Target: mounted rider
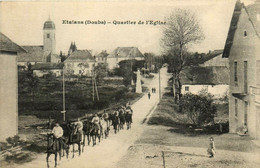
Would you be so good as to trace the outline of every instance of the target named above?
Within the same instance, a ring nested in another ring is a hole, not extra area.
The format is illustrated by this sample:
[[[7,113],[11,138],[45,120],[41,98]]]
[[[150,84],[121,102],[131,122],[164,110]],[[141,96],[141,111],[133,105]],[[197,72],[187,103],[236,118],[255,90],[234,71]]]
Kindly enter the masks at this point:
[[[110,125],[109,121],[109,117],[108,113],[104,110],[104,114],[103,112],[102,116],[105,122],[107,122],[108,127]]]
[[[96,113],[92,119],[92,121],[91,121],[98,130],[99,135],[100,133],[100,119]]]
[[[74,123],[76,126],[76,132],[80,133],[81,137],[81,141],[83,138],[83,123],[80,119],[79,117],[78,120],[75,122]]]
[[[56,122],[54,128],[53,128],[51,133],[52,133],[54,138],[53,139],[53,144],[51,146],[53,145],[53,150],[59,150],[61,144],[62,146],[64,143],[62,139],[63,134],[63,130],[61,126],[60,126],[58,122]]]
[[[126,112],[126,121],[127,119],[129,122],[129,119],[132,124],[132,110],[131,109],[127,109]]]

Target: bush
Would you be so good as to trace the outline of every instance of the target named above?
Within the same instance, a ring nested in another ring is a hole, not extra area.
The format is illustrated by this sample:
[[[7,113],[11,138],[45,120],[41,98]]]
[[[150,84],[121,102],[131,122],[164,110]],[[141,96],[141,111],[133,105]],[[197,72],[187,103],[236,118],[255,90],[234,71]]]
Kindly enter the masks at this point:
[[[188,93],[184,95],[183,96],[180,101],[180,105],[179,105],[183,113],[186,113],[191,122],[197,126],[201,126],[209,123],[214,122],[214,118],[217,110],[216,111],[216,107],[213,103],[213,98],[210,94],[204,93],[200,93],[199,95],[191,94],[193,93]]]
[[[20,137],[17,135],[13,136],[15,137],[8,137],[6,140],[8,143],[9,144],[13,146],[17,146],[18,145],[20,141]]]

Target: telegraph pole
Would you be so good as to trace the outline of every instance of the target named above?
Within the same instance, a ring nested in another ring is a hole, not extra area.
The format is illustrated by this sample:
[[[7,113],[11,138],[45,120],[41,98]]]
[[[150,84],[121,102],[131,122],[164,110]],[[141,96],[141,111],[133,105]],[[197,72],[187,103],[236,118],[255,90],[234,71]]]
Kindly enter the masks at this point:
[[[132,74],[133,74],[133,70],[132,69],[133,69],[133,65],[132,60],[133,62],[132,54],[130,52],[131,63],[131,85],[134,85],[133,79],[133,75]]]
[[[160,70],[162,69],[159,69],[159,99],[161,99],[161,85],[160,74]]]
[[[63,114],[63,121],[65,121],[65,112],[66,114],[65,105],[65,64],[63,67],[63,111],[60,112]]]

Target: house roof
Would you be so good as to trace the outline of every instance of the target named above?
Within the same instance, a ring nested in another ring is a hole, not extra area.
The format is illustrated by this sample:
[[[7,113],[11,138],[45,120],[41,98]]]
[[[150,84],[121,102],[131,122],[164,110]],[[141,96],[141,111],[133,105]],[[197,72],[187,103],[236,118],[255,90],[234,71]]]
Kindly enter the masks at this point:
[[[0,51],[15,52],[26,52],[26,50],[22,47],[18,45],[15,43],[2,33],[0,31]]]
[[[20,62],[43,62],[44,58],[44,55],[43,46],[22,46],[27,52],[28,53],[24,53],[18,54],[18,56],[17,61]]]
[[[107,57],[108,55],[109,54],[105,51],[104,51],[100,52],[100,53],[95,56],[97,57]]]
[[[259,14],[260,8],[260,3],[256,1],[255,3],[247,6],[247,7],[242,3],[238,0],[235,5],[235,6],[229,29],[228,35],[226,41],[224,50],[222,58],[223,57],[229,58],[228,57],[233,43],[235,32],[237,28],[238,21],[241,13],[242,8],[244,8],[254,29],[257,36],[259,37],[260,29],[260,24],[257,18]]]
[[[62,63],[35,63],[37,64],[33,65],[32,69],[35,70],[50,70],[59,69],[63,69],[64,64]]]
[[[223,50],[215,50],[213,51],[206,56],[203,60],[203,63],[216,57],[222,54],[223,54]]]
[[[181,80],[182,84],[199,85],[206,85],[204,84],[210,85],[225,84],[229,84],[229,72],[228,68],[224,67],[191,67],[188,69],[184,70],[181,74]]]
[[[91,54],[88,50],[77,50],[73,52],[67,57],[68,58],[64,61],[66,62],[69,62],[80,61],[93,60],[94,62],[94,59]]]
[[[141,53],[137,47],[118,47],[107,57],[112,58],[119,57],[123,58],[127,57],[129,58],[144,57],[142,53]]]

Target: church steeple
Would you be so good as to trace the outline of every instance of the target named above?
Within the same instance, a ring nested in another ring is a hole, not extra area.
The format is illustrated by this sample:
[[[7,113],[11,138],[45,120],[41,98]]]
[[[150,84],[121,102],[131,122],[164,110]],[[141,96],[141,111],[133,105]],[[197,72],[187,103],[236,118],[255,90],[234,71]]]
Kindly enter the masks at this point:
[[[73,52],[77,50],[77,48],[75,42],[71,42],[70,49],[69,47],[68,55],[69,55]]]
[[[55,25],[53,21],[51,21],[50,16],[49,16],[48,20],[44,23],[43,30],[43,43],[44,47],[43,45],[44,53],[45,57],[49,57],[48,56],[53,54],[56,53],[56,47],[55,30]],[[49,59],[46,59],[46,63],[47,62],[51,61],[50,57]]]

